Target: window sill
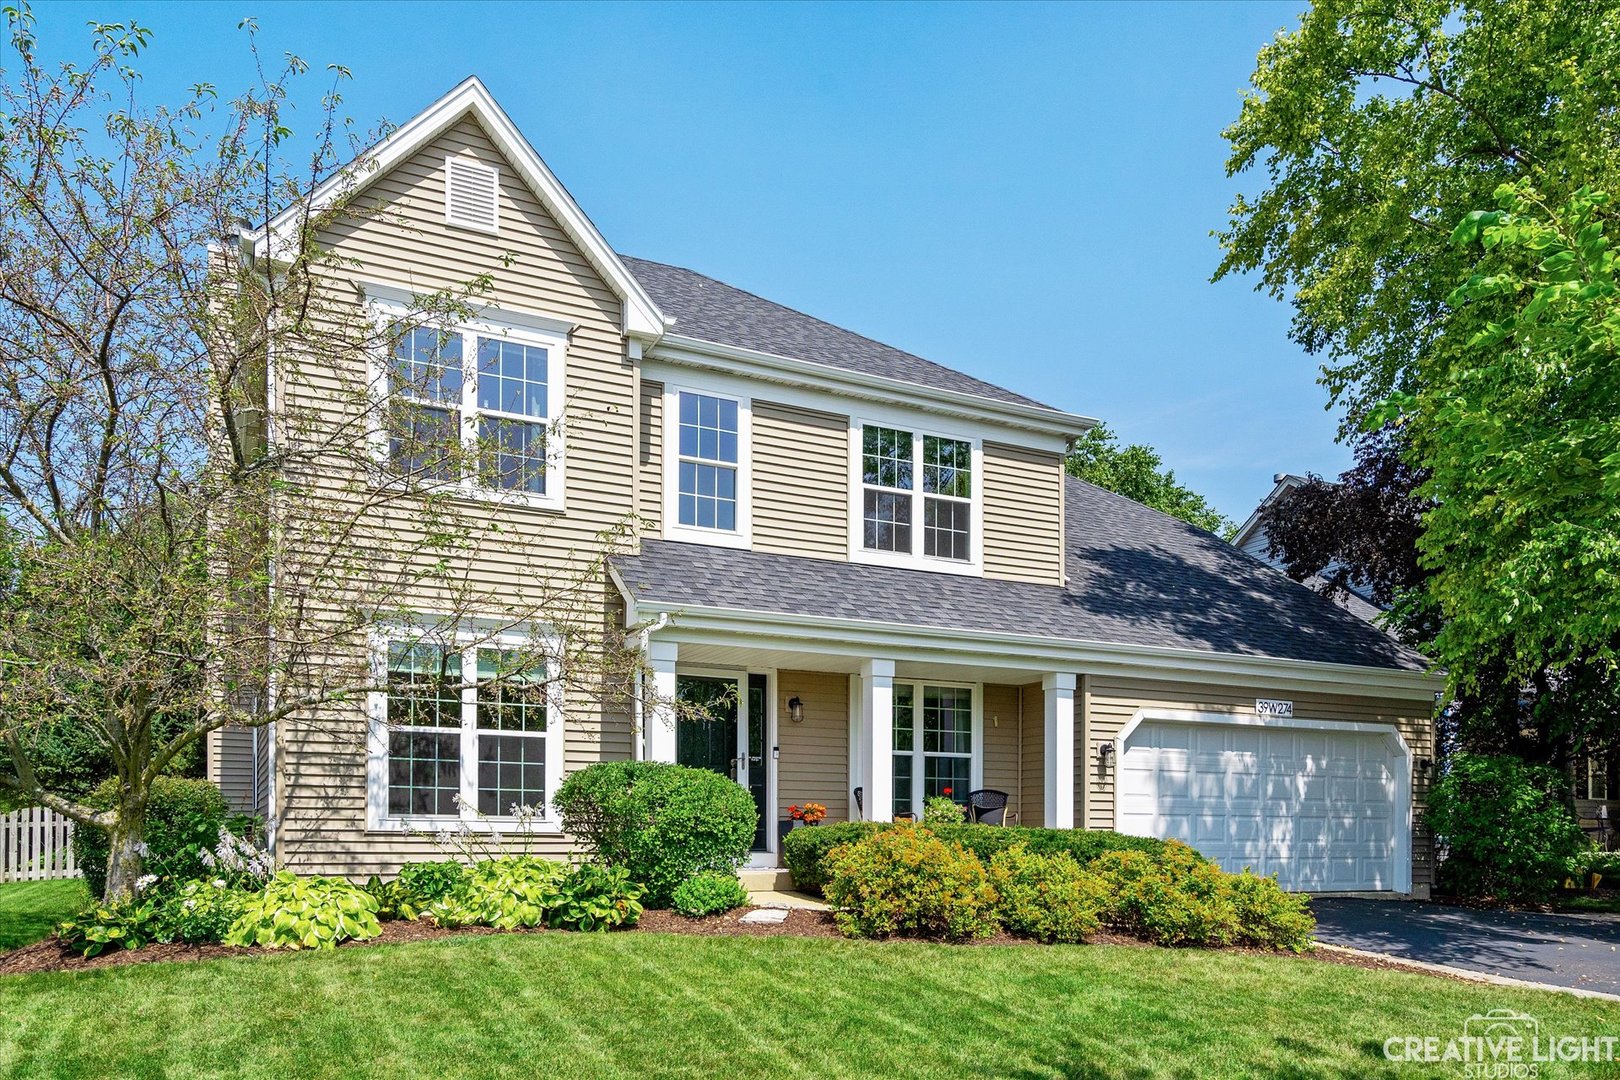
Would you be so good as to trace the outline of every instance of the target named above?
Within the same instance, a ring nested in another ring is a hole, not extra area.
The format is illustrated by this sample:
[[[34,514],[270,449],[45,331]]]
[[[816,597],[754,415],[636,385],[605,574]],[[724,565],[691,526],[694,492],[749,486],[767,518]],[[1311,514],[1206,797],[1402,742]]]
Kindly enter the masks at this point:
[[[663,528],[663,539],[670,541],[685,542],[713,546],[746,549],[751,549],[751,537],[746,533],[671,524]]]
[[[565,835],[560,820],[542,819],[531,822],[526,830],[521,828],[517,819],[511,817],[467,819],[455,816],[431,817],[410,817],[388,816],[368,823],[366,832],[376,834],[395,834],[416,833],[430,837],[444,831],[459,833],[464,825],[468,832],[477,835],[501,834],[505,837],[529,836],[560,837]]]
[[[954,560],[877,551],[858,547],[850,549],[849,562],[964,576],[983,577],[982,563],[978,561],[965,562]]]
[[[412,488],[395,475],[374,475],[372,485],[374,490],[390,492],[401,496],[424,495],[448,497],[461,502],[520,507],[546,513],[561,514],[565,512],[565,499],[562,493],[542,495],[482,487],[467,483],[452,484],[446,483],[424,491]]]

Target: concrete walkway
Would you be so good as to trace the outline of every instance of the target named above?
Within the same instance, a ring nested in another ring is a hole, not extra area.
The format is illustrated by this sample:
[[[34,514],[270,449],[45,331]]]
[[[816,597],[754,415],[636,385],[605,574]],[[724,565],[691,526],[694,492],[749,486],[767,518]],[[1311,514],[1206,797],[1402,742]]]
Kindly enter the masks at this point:
[[[798,908],[822,911],[830,910],[829,905],[819,899],[800,892],[769,889],[771,890],[749,890],[749,903],[753,906],[775,908]]]
[[[1475,910],[1430,903],[1319,897],[1310,904],[1318,920],[1317,939],[1330,944],[1522,980],[1620,994],[1620,916]]]

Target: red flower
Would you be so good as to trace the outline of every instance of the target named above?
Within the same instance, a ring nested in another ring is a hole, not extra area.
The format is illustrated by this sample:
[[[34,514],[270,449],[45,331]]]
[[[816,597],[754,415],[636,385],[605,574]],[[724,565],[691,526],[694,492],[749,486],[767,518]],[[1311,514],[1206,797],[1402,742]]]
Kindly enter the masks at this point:
[[[944,787],[941,789],[943,796],[949,797],[953,795],[953,787]]]

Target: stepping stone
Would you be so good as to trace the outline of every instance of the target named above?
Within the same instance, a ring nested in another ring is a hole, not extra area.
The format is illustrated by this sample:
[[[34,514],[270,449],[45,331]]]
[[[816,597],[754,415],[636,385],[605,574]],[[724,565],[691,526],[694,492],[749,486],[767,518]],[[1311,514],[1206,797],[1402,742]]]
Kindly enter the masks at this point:
[[[789,914],[788,909],[774,908],[760,908],[749,912],[740,918],[740,922],[744,923],[767,924],[779,924],[785,922]]]

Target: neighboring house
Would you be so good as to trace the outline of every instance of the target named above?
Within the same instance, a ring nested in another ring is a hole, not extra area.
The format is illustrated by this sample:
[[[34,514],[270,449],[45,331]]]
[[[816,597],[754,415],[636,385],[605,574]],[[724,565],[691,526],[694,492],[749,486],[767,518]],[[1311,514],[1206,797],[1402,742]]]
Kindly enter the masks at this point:
[[[1284,571],[1282,560],[1270,554],[1268,534],[1262,523],[1263,512],[1290,492],[1306,483],[1308,478],[1295,474],[1279,473],[1274,476],[1274,486],[1232,537],[1231,544],[1279,571]],[[1348,582],[1348,592],[1334,596],[1334,602],[1355,616],[1372,623],[1386,610],[1373,601],[1369,590],[1363,584]],[[1305,584],[1319,592],[1328,582],[1322,574],[1314,574],[1303,580]],[[1329,564],[1328,571],[1337,570],[1337,564]]]
[[[989,787],[1007,792],[1021,824],[1097,828],[1182,838],[1233,870],[1248,865],[1297,889],[1427,892],[1431,867],[1419,815],[1433,751],[1433,678],[1421,656],[1201,530],[1063,474],[1064,448],[1094,423],[678,267],[615,254],[478,82],[468,80],[379,145],[369,187],[411,217],[418,231],[407,245],[376,220],[356,221],[333,239],[361,290],[405,282],[427,290],[491,271],[495,324],[574,327],[547,343],[551,375],[591,407],[590,422],[564,427],[567,472],[542,507],[500,504],[510,528],[560,521],[586,537],[634,509],[653,524],[634,552],[617,559],[601,588],[623,631],[643,633],[654,687],[668,700],[733,688],[735,718],[693,740],[660,714],[637,718],[589,701],[559,708],[535,748],[538,794],[548,798],[564,773],[602,759],[678,760],[727,771],[752,792],[764,820],[754,861],[776,866],[789,804],[824,802],[831,820],[918,813],[926,796]],[[450,802],[408,787],[388,755],[402,744],[372,715],[330,714],[273,732],[258,767],[241,732],[214,738],[215,776],[267,778],[261,798],[278,860],[301,871],[364,875],[437,854],[421,833],[462,820]],[[479,229],[446,222],[446,168],[493,183],[500,211]],[[462,786],[478,760],[471,724],[439,764]],[[491,570],[542,574],[558,542],[552,529],[526,566]],[[548,813],[543,850],[562,856],[571,846]]]

